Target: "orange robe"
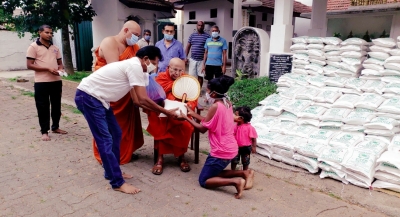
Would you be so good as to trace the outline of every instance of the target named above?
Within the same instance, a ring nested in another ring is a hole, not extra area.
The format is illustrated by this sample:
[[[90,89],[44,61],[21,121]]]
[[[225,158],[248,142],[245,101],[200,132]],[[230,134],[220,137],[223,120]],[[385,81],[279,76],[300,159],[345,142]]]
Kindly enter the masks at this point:
[[[166,117],[159,117],[159,113],[147,110],[145,111],[148,115],[149,124],[147,130],[154,138],[155,144],[155,149],[158,149],[159,154],[174,154],[175,157],[181,156],[183,154],[187,152],[189,142],[191,138],[194,128],[189,122],[185,121],[180,121],[172,118]],[[166,99],[173,100],[182,101],[175,98],[172,93],[172,88],[174,80],[171,78],[168,71],[159,74],[156,78],[156,82],[160,84],[163,88],[166,94]],[[192,102],[187,102],[187,104],[193,111],[197,105],[197,100]]]
[[[141,120],[140,112],[138,107],[133,104],[130,93],[128,93],[122,98],[116,102],[111,102],[110,104],[117,121],[122,131],[122,136],[120,146],[120,165],[130,162],[131,158],[133,152],[143,146],[144,142]],[[128,46],[124,52],[118,57],[120,61],[128,59],[134,57],[139,49],[138,44],[133,46]],[[106,65],[107,63],[105,59],[99,56],[99,48],[97,48],[95,52],[96,58],[95,70],[96,70]],[[100,164],[102,163],[100,157],[95,140],[93,138],[93,145],[94,155],[97,160]]]

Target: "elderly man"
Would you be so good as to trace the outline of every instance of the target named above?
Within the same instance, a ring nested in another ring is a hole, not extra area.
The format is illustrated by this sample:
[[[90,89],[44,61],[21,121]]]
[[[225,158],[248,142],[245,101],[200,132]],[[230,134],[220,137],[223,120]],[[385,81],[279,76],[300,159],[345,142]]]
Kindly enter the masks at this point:
[[[155,46],[158,47],[161,51],[164,58],[164,60],[160,61],[160,63],[158,67],[158,72],[165,72],[168,65],[171,59],[177,57],[181,59],[181,60],[185,60],[186,57],[184,52],[182,43],[174,39],[175,29],[174,24],[172,23],[168,23],[164,26],[163,30],[164,38],[156,43]]]
[[[105,178],[109,180],[111,185],[114,190],[130,194],[136,194],[141,190],[129,184],[125,183],[124,178],[119,165],[120,143],[122,133],[109,102],[117,101],[128,94],[137,105],[152,111],[166,114],[173,119],[177,117],[176,110],[178,109],[168,110],[164,109],[148,98],[146,90],[145,74],[155,69],[159,61],[162,57],[160,50],[153,46],[148,46],[139,50],[136,57],[126,60],[112,63],[105,66],[89,76],[83,79],[77,88],[75,99],[77,107],[83,114],[96,141],[97,145],[103,165]]]
[[[145,111],[148,115],[149,123],[147,130],[154,138],[155,144],[155,149],[158,149],[158,158],[157,162],[152,169],[152,173],[156,175],[162,174],[163,170],[163,154],[174,154],[178,159],[179,166],[182,172],[187,172],[191,169],[184,157],[184,155],[187,151],[189,142],[194,128],[190,123],[184,120],[179,120],[167,117],[159,117],[159,113],[151,111]],[[162,86],[166,94],[167,99],[181,101],[181,100],[175,98],[172,92],[172,87],[175,80],[179,77],[184,74],[185,66],[185,62],[178,58],[171,59],[165,72],[159,73],[155,81]],[[193,109],[197,106],[197,100],[192,102],[187,102],[188,106]]]
[[[134,104],[129,93],[128,93],[116,102],[111,102],[111,106],[118,123],[122,130],[122,137],[120,151],[121,149],[120,158],[120,164],[125,164],[131,161],[134,151],[140,148],[144,143],[140,114],[139,108]],[[117,35],[108,37],[102,40],[99,47],[95,50],[96,58],[95,71],[107,64],[128,59],[134,57],[139,49],[139,45],[136,45],[141,32],[140,26],[134,21],[127,21],[123,26],[121,30]],[[101,165],[102,162],[95,140],[93,140],[93,144],[94,156]]]

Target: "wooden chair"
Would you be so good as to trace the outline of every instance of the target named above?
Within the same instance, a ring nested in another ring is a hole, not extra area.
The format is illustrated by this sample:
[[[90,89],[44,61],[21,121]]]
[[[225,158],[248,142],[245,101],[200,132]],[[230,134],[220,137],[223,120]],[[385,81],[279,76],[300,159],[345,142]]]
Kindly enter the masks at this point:
[[[199,163],[199,146],[200,132],[195,127],[194,131],[191,136],[190,145],[190,149],[195,151],[194,152],[195,156],[194,163],[197,164]],[[154,148],[154,164],[158,163],[157,162],[158,156],[158,149],[156,149]],[[196,113],[200,115],[201,111],[203,111],[203,108],[199,106],[197,106],[196,109]],[[154,141],[154,146],[155,148],[155,146],[156,141]],[[201,121],[197,120],[195,120],[199,123]]]

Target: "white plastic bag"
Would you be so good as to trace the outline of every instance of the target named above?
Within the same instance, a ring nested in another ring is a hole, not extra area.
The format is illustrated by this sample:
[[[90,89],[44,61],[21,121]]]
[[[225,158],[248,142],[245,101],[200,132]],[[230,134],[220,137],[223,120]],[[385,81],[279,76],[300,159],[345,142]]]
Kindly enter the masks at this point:
[[[356,146],[356,145],[364,140],[364,135],[363,133],[349,132],[340,132],[333,137],[332,138],[329,143],[332,147],[339,147],[352,148]]]
[[[371,121],[375,116],[372,110],[369,110],[372,112],[363,112],[367,109],[354,109],[345,119],[344,117],[343,121],[345,124],[356,125],[362,125]]]
[[[386,117],[377,117],[373,119],[368,123],[364,124],[364,127],[367,129],[372,129],[387,130],[391,130],[395,128],[395,127],[399,125],[399,122],[396,120],[392,118]]]
[[[400,63],[400,56],[392,56],[388,58],[387,58],[384,63]]]
[[[393,191],[400,192],[400,184],[395,184],[379,180],[375,181],[372,185],[373,188],[388,189]]]
[[[321,50],[325,47],[324,46],[323,44],[309,44],[305,47],[307,47],[307,49],[316,49]]]
[[[323,40],[324,43],[328,45],[333,45],[335,46],[340,45],[341,42],[342,44],[342,40],[340,38],[334,37],[324,37]]]
[[[379,80],[368,80],[361,88],[362,91],[371,93],[374,92],[382,95],[383,89],[386,85],[386,83]]]
[[[326,65],[326,61],[315,59],[311,58],[308,60],[312,63],[317,64],[322,66]]]
[[[388,69],[396,70],[400,71],[400,63],[385,63],[384,66],[387,70]]]
[[[297,44],[293,44],[290,48],[290,50],[306,50],[307,48],[307,44],[303,43],[295,43]]]
[[[323,150],[319,157],[318,156],[318,161],[322,161],[326,163],[336,169],[341,170],[342,170],[342,166],[340,164],[344,162],[351,153],[351,149],[339,147],[328,147],[324,149]]]
[[[400,71],[391,69],[385,69],[379,72],[383,75],[381,76],[384,76],[396,75],[400,76]]]
[[[291,39],[293,43],[307,43],[307,40],[308,36],[299,36],[301,37],[296,37]]]
[[[361,175],[367,178],[367,180],[373,180],[373,178],[375,171],[375,165],[376,157],[377,157],[374,153],[367,150],[359,149],[354,149],[346,160],[343,164],[343,165],[346,169],[346,171],[350,171],[357,174]]]
[[[400,56],[400,49],[392,49],[389,51],[390,55],[395,56]]]
[[[342,57],[340,56],[326,56],[326,59],[330,61],[336,62],[340,62]]]
[[[325,85],[325,81],[327,78],[327,77],[320,75],[316,76],[311,76],[307,78],[307,82],[308,82],[312,85],[318,87],[324,87]]]
[[[332,109],[328,109],[320,119],[320,120],[325,121],[342,121],[351,111],[351,109],[343,108],[330,108]]]
[[[329,86],[338,87],[344,87],[345,82],[349,79],[348,78],[340,77],[329,77],[327,80],[326,78],[325,85]]]
[[[373,58],[375,58],[381,60],[385,60],[391,56],[387,53],[381,52],[368,52],[368,55]]]
[[[394,184],[400,185],[400,177],[398,177],[392,174],[379,171],[376,171],[374,176],[377,180],[378,181],[383,181],[388,182]],[[372,186],[374,187],[374,183]]]
[[[329,130],[325,130],[321,129],[316,131],[311,134],[310,135],[308,141],[310,143],[320,143],[326,145],[328,145],[332,137],[336,135],[337,132]]]
[[[307,43],[314,44],[323,44],[324,42],[323,38],[321,37],[308,37],[306,38],[307,42]]]
[[[310,157],[313,158],[318,158],[321,152],[327,145],[322,144],[318,143],[303,143],[295,146],[294,148],[296,152],[304,156]]]
[[[297,93],[296,98],[297,99],[309,100],[313,100],[320,92],[320,90],[316,88],[307,88],[305,89],[301,92]]]
[[[326,57],[331,56],[338,56],[342,54],[343,52],[344,51],[336,50],[332,50],[334,51],[329,51],[325,52],[325,55]]]
[[[371,109],[373,110],[379,107],[385,100],[386,99],[377,94],[373,93],[364,93],[363,95],[362,93],[360,100],[355,103],[354,105],[356,108],[360,108]]]
[[[374,45],[368,48],[373,52],[379,52],[390,53],[391,50],[393,50],[387,47],[384,47],[376,45]]]
[[[359,38],[350,38],[348,39],[347,39],[341,43],[342,46],[349,45],[368,45],[368,42],[363,39]]]
[[[344,178],[339,176],[336,172],[330,171],[322,170],[320,174],[320,177],[321,179],[329,177],[330,178],[341,181],[342,182],[345,184],[348,184],[348,181]]]
[[[379,156],[385,151],[387,150],[388,145],[389,144],[381,140],[375,139],[371,139],[369,140],[365,140],[356,145],[356,148],[359,149],[363,150],[367,150],[373,153],[378,157]]]
[[[395,135],[392,139],[388,148],[390,150],[388,151],[399,152],[400,150],[400,135]]]
[[[327,109],[321,106],[315,106],[313,105],[306,108],[297,114],[301,118],[306,118],[315,119],[319,120],[322,115],[324,114]]]
[[[346,46],[342,46],[340,49],[340,50],[345,51],[363,51],[367,50],[367,47],[366,46],[354,45],[344,45]]]
[[[382,66],[384,65],[385,61],[374,58],[369,58],[367,59],[362,63],[367,64],[374,64]]]
[[[370,129],[365,129],[365,131],[364,132],[369,135],[373,135],[380,136],[389,137],[393,136],[398,133],[400,132],[400,128],[396,127],[391,130],[386,130]]]
[[[281,133],[277,132],[264,132],[260,134],[258,134],[257,142],[264,145],[272,146],[272,144],[274,144],[279,137],[284,136]]]
[[[396,97],[397,98],[393,98],[385,100],[377,109],[377,111],[382,112],[384,112],[396,114],[400,114],[400,98]]]
[[[367,55],[367,52],[365,51],[348,51],[341,53],[342,58],[343,57],[354,58],[359,58],[363,57]]]
[[[315,102],[326,103],[334,103],[338,98],[342,96],[342,93],[337,91],[327,90],[322,90],[314,99]]]
[[[362,66],[367,69],[370,69],[378,71],[384,70],[384,67],[380,65],[375,64],[371,64],[363,63]]]
[[[293,100],[288,102],[282,106],[283,109],[292,113],[296,115],[305,108],[309,106],[312,102],[313,101],[307,100]]]
[[[351,94],[344,94],[337,100],[333,103],[333,107],[336,108],[348,108],[353,109],[356,102],[357,103],[360,99],[361,97],[359,95]]]
[[[358,78],[349,78],[346,82],[344,86],[347,88],[355,89],[356,90],[361,91],[361,87],[367,82],[364,80],[362,80]]]
[[[396,46],[396,43],[394,39],[390,38],[380,38],[376,39],[372,39],[372,42],[376,45],[384,47],[392,48]]]
[[[318,128],[312,125],[300,125],[296,127],[295,127],[291,133],[294,135],[304,138],[308,138],[311,133],[316,130]]]
[[[371,69],[364,69],[361,71],[361,75],[370,76],[380,76],[382,75],[379,71]]]
[[[325,53],[324,51],[315,49],[312,49],[308,50],[308,55],[311,56],[324,57]]]

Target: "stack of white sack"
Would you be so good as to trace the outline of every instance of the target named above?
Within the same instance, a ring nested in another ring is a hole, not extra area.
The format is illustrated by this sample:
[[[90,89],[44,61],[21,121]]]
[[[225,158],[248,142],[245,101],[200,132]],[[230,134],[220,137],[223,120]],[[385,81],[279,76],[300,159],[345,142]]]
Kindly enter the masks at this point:
[[[342,40],[338,38],[334,37],[328,37],[324,38],[324,40],[325,45],[326,44],[324,48],[325,56],[327,65],[323,68],[324,74],[326,76],[333,77],[337,76],[336,72],[340,69],[341,65],[340,66],[341,60],[340,54],[344,52],[339,49],[341,49],[341,45]]]
[[[385,69],[385,62],[391,55],[390,53],[396,54],[396,51],[393,51],[396,45],[396,43],[393,39],[389,38],[379,38],[372,40],[373,46],[370,47],[370,52],[368,52],[369,58],[364,61],[363,66],[365,69],[360,73],[362,74],[361,78],[368,80],[379,80],[383,79],[383,81],[387,81],[388,78],[384,78],[387,76],[393,76],[400,75],[400,73],[395,73],[397,72]],[[392,68],[397,68],[396,65],[389,64],[388,66]],[[396,58],[390,60],[392,61],[396,59]],[[397,69],[400,70],[400,67]]]
[[[373,188],[380,188],[389,189],[395,191],[400,192],[400,139],[400,135],[393,136],[393,138],[389,146],[388,151],[386,151],[378,158],[374,176],[377,179],[372,185]]]
[[[326,64],[326,59],[324,49],[325,45],[324,44],[324,39],[326,38],[318,37],[308,37],[307,40],[308,44],[307,47],[309,58],[309,60],[310,64],[306,65],[305,68],[307,74],[312,75],[321,75],[325,72],[323,72],[323,68]]]
[[[307,48],[308,44],[307,40],[308,36],[304,36],[300,37],[292,38],[293,45],[290,48],[291,52],[295,54],[293,56],[292,69],[292,73],[301,74],[308,74],[306,71],[305,67],[310,64],[308,52]]]
[[[366,59],[368,47],[368,42],[362,39],[358,38],[349,38],[342,42],[340,50],[342,51],[341,55],[341,59],[340,68],[336,73],[338,75],[344,77],[359,77],[362,69],[363,68],[362,63]]]

